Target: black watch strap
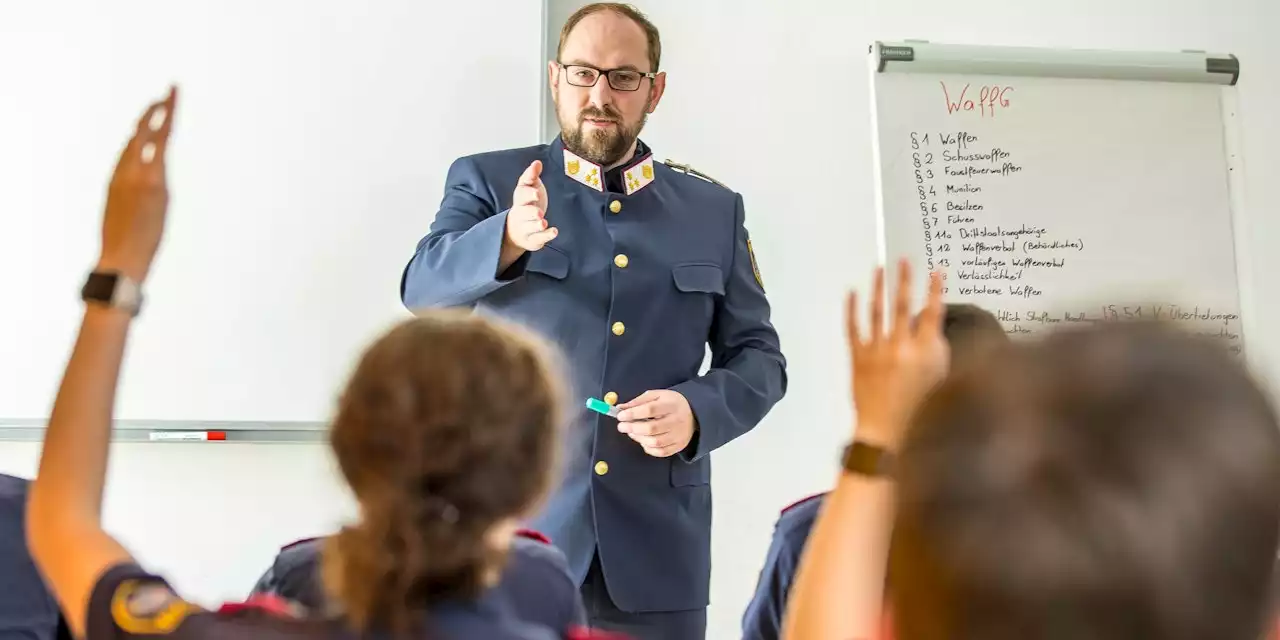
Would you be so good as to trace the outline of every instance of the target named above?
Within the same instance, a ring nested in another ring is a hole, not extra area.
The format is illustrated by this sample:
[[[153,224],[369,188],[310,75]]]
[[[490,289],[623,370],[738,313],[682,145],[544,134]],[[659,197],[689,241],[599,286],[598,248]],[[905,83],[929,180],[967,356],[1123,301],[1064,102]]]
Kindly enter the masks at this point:
[[[896,457],[890,450],[874,445],[856,440],[845,448],[842,458],[842,467],[846,472],[870,477],[887,478],[894,476]]]
[[[95,271],[90,273],[81,291],[81,296],[84,301],[121,309],[135,316],[139,313],[142,302],[142,295],[139,284],[122,274],[112,271]]]

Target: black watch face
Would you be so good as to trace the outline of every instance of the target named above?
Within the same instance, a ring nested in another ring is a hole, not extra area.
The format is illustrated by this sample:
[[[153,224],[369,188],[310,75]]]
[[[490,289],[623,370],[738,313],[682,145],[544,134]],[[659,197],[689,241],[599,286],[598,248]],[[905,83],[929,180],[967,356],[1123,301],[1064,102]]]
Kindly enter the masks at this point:
[[[113,296],[117,278],[115,274],[92,273],[88,278],[82,290],[82,294],[85,299],[90,300],[104,302],[110,302]]]

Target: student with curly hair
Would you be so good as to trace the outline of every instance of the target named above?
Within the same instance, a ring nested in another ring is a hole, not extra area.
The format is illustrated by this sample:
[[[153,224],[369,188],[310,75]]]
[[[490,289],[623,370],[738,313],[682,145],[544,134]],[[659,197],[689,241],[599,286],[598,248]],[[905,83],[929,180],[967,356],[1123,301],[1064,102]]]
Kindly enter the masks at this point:
[[[342,473],[359,503],[359,520],[334,536],[324,550],[324,584],[337,606],[333,614],[304,620],[249,607],[210,613],[184,600],[162,578],[143,569],[101,526],[101,507],[115,392],[127,336],[141,299],[139,293],[161,239],[168,202],[164,162],[177,98],[173,91],[144,114],[113,175],[104,219],[101,257],[83,292],[86,303],[81,329],[50,419],[38,477],[30,494],[28,537],[34,556],[79,638],[128,638],[167,634],[180,638],[232,637],[253,640],[308,637],[486,638],[496,640],[546,640],[585,636],[567,629],[549,629],[525,621],[481,595],[498,581],[518,523],[536,508],[551,483],[562,421],[560,377],[542,343],[513,328],[460,312],[432,313],[400,324],[378,339],[363,355],[339,401],[331,430],[332,446]],[[162,113],[163,125],[151,126]]]

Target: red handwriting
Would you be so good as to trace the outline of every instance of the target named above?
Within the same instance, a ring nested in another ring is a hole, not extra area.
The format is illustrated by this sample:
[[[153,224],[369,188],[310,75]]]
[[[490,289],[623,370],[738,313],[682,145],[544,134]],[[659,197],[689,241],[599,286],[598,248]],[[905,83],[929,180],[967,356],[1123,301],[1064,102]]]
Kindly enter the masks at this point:
[[[1007,96],[1014,91],[1013,87],[993,85],[981,87],[977,101],[968,95],[971,85],[966,84],[956,100],[952,100],[949,90],[945,82],[940,82],[949,115],[958,112],[979,112],[982,117],[992,116],[996,114],[997,109],[1005,109],[1010,107],[1010,101]]]

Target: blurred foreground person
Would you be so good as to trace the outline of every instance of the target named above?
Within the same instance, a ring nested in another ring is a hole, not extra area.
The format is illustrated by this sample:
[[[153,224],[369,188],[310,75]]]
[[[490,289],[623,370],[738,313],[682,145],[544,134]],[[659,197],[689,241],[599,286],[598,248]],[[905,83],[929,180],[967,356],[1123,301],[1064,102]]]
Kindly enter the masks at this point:
[[[166,152],[176,107],[175,90],[166,99],[149,107],[123,153],[112,179],[104,218],[101,256],[83,292],[86,303],[81,329],[54,406],[28,511],[28,541],[76,636],[98,639],[170,635],[177,638],[401,638],[525,640],[588,637],[575,630],[550,629],[526,622],[482,595],[497,582],[519,521],[532,514],[550,485],[562,415],[559,376],[542,344],[514,328],[460,312],[429,313],[394,327],[365,351],[340,399],[330,434],[335,458],[359,505],[360,520],[332,537],[324,551],[325,586],[337,607],[332,617],[296,620],[289,609],[238,607],[210,613],[186,601],[161,577],[145,571],[101,526],[101,507],[115,392],[128,331],[140,307],[141,291],[162,236],[168,201],[165,174]]]
[[[1007,348],[941,384],[948,350],[940,332],[941,286],[936,276],[920,323],[910,326],[910,275],[904,263],[887,328],[882,307],[883,272],[877,273],[869,334],[858,320],[856,298],[851,298],[848,319],[858,423],[855,439],[843,459],[843,470],[808,543],[786,618],[786,637],[807,640],[890,637],[906,640],[1253,640],[1267,636],[1273,624],[1272,570],[1280,535],[1280,427],[1269,401],[1241,364],[1218,344],[1164,325],[1117,323],[1054,334],[1041,341]],[[887,564],[893,583],[893,619],[883,620],[881,594]]]

